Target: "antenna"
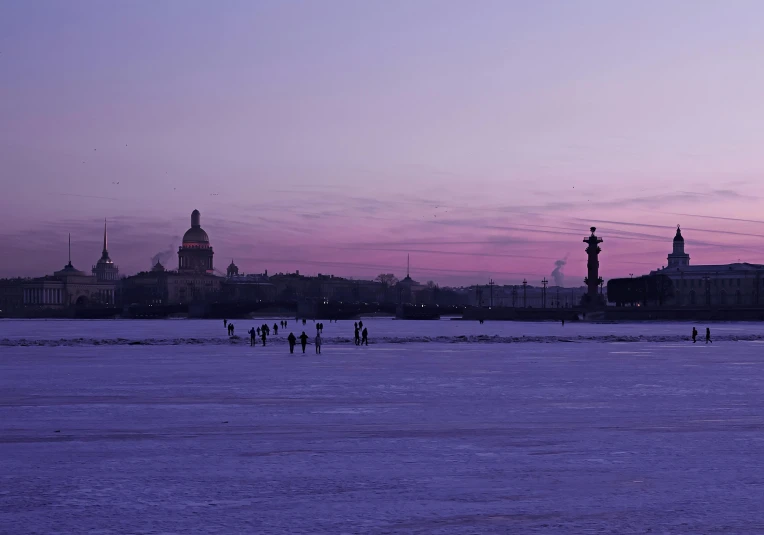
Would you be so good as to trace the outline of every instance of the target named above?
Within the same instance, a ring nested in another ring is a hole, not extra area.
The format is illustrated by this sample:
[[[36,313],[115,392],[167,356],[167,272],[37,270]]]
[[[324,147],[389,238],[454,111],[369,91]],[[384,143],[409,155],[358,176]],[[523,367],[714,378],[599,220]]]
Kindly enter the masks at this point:
[[[104,221],[104,235],[103,252],[107,252],[107,229],[106,218]]]
[[[410,254],[407,254],[407,278],[411,277],[410,276]]]
[[[71,235],[69,232],[68,239],[68,249],[69,265],[71,265]]]

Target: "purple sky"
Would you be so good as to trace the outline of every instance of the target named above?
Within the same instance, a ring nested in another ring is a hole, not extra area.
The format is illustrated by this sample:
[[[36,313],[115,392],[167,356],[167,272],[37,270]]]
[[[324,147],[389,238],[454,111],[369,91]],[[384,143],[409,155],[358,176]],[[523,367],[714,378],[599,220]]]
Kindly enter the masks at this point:
[[[0,3],[0,162],[3,253],[0,276],[43,275],[66,264],[66,233],[72,232],[74,266],[87,270],[99,257],[103,218],[110,221],[110,253],[125,274],[146,269],[155,253],[177,247],[194,208],[200,209],[221,270],[234,258],[244,272],[293,271],[367,277],[390,271],[405,276],[406,253],[411,253],[413,278],[451,284],[549,279],[555,260],[567,257],[566,285],[579,285],[585,273],[584,238],[593,224],[604,238],[601,271],[606,278],[646,272],[665,264],[676,224],[682,224],[693,263],[764,262],[764,215],[759,215],[764,188],[764,68],[764,4],[758,0],[590,1],[305,1],[8,1]],[[174,253],[167,266],[178,266]]]

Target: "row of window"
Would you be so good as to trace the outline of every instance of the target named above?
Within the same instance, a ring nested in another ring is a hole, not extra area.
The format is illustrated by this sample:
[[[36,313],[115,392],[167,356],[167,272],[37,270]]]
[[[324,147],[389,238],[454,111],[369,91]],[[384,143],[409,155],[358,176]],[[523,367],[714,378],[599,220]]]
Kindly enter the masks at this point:
[[[715,287],[741,287],[741,283],[742,279],[711,279],[707,281]],[[706,284],[705,280],[686,279],[682,279],[682,287],[687,288],[688,286],[692,288],[696,287],[701,288]],[[762,278],[762,286],[764,286],[764,278]]]

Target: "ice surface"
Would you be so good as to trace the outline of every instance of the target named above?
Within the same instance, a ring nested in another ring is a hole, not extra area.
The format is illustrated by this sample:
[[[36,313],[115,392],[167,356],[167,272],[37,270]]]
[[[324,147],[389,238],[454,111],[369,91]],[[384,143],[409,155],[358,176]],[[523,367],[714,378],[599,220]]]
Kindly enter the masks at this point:
[[[607,335],[686,336],[692,324],[565,325],[565,336],[599,337],[596,342],[500,344],[462,343],[373,343],[368,347],[326,343],[320,357],[311,352],[289,356],[282,341],[254,349],[242,344],[0,347],[0,533],[290,533],[448,534],[551,533],[764,533],[761,499],[764,494],[764,371],[761,342],[724,341],[721,336],[764,335],[762,325],[711,324],[716,343],[654,342],[607,343]],[[0,339],[95,339],[210,338],[224,336],[222,322],[191,321],[105,322],[2,321]],[[551,336],[559,324],[364,321],[372,336],[470,336],[486,332],[503,336]],[[337,337],[353,323],[325,324],[326,337]],[[236,320],[239,335],[251,326]]]

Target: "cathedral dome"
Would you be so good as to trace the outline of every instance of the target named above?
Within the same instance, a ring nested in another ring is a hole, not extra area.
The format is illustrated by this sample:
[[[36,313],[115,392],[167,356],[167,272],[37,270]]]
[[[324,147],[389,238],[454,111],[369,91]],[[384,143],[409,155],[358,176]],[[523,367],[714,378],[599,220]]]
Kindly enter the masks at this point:
[[[677,226],[677,231],[675,236],[673,240],[675,242],[684,242],[684,240],[681,234],[681,232],[679,226]]]
[[[183,237],[183,241],[184,247],[186,244],[195,245],[209,245],[209,238],[206,232],[200,227],[200,212],[197,210],[193,210],[191,217],[191,228],[187,230]]]

